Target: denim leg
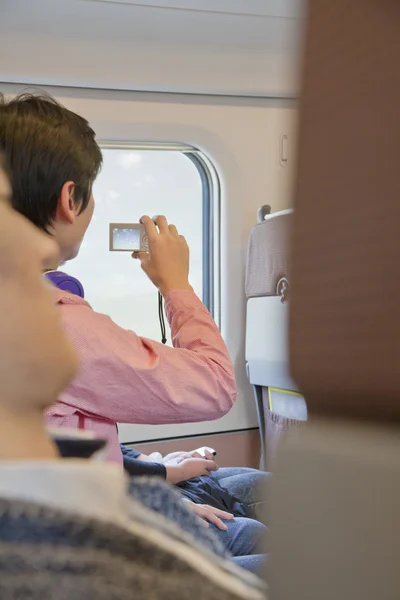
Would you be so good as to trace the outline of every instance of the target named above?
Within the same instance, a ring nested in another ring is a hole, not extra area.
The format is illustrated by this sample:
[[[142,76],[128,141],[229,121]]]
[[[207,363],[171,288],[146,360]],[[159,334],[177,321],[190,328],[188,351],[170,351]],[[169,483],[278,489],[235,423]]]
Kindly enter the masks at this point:
[[[268,556],[264,554],[257,554],[253,555],[235,557],[231,560],[238,566],[259,576],[259,577],[263,577],[264,575]]]
[[[267,528],[261,523],[255,520],[242,517],[236,517],[229,521],[224,521],[227,527],[226,531],[221,530],[211,524],[209,525],[227,550],[235,557],[241,556],[254,555],[264,551],[266,544]]]
[[[265,516],[265,504],[267,497],[267,482],[272,474],[249,468],[222,468],[211,475],[219,482],[222,487],[226,489],[240,501],[246,504],[253,509],[256,517],[260,520],[264,520]]]
[[[245,467],[222,467],[217,471],[213,473],[213,474],[217,480],[223,479],[227,477],[246,474],[254,474],[256,475],[263,472],[256,469]]]

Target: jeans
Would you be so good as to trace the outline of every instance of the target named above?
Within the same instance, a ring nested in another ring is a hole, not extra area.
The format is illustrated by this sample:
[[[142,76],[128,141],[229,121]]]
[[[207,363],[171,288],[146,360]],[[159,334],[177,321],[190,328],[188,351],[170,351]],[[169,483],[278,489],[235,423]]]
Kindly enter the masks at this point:
[[[267,528],[261,523],[253,519],[240,517],[236,517],[230,521],[224,521],[227,527],[226,531],[219,529],[214,525],[210,523],[210,528],[223,545],[232,555],[235,563],[244,568],[258,574],[265,563],[266,559],[266,554],[262,553],[263,549],[263,543],[267,533]]]
[[[254,469],[242,467],[234,468],[222,468],[212,474],[212,475],[219,483],[223,487],[227,490],[240,501],[247,504],[253,513],[251,516],[265,523],[265,509],[267,493],[267,485],[271,474]]]
[[[235,517],[232,521],[224,521],[228,528],[226,532],[213,525],[210,525],[216,535],[233,556],[236,564],[257,574],[261,574],[266,561],[266,545],[267,527],[255,518]],[[239,500],[247,504],[254,513],[254,517],[264,512],[265,504],[265,489],[269,474],[254,469],[244,468],[222,468],[212,474],[218,481],[221,486],[225,488]]]
[[[236,565],[250,572],[259,576],[260,578],[265,579],[265,569],[267,561],[267,555],[263,554],[254,554],[245,556],[233,557],[232,560]]]
[[[234,556],[234,562],[239,566],[257,574],[261,573],[266,557],[263,542],[266,535],[267,529],[261,522],[250,518],[236,517],[230,521],[226,521],[227,530],[223,531],[211,524],[206,529],[180,499],[179,494],[169,486],[157,478],[151,479],[133,476],[130,480],[129,493],[149,508],[160,513],[189,533],[200,543],[222,557],[227,555],[227,551]],[[219,469],[218,475],[221,486],[235,486],[237,500],[248,500],[250,504],[258,505],[263,501],[255,483],[266,474],[250,469]],[[253,474],[252,482],[248,479],[249,472]],[[244,479],[238,479],[237,475],[246,475]]]

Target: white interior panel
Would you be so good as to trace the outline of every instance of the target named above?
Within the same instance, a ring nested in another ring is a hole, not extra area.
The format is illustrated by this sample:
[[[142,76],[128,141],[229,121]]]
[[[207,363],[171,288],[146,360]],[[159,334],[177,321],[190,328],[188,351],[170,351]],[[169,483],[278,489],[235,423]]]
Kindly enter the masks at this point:
[[[293,97],[298,91],[297,75],[303,20],[297,17],[301,10],[298,1],[265,1],[265,10],[273,16],[252,14],[252,7],[255,12],[262,10],[263,2],[232,2],[232,12],[227,12],[228,2],[221,2],[221,11],[210,12],[210,5],[219,6],[214,2],[186,2],[187,10],[174,9],[174,2],[129,3],[70,0],[5,0],[1,7],[0,32],[2,47],[0,58],[0,81],[39,85],[58,85],[90,88],[256,96]],[[241,6],[245,8],[247,14],[235,14]],[[173,9],[160,4],[172,4]]]
[[[202,150],[212,161],[220,177],[222,190],[220,246],[221,262],[221,322],[222,332],[235,367],[238,386],[238,401],[230,413],[219,421],[177,426],[121,426],[121,440],[136,441],[256,427],[257,423],[252,392],[245,370],[245,332],[246,302],[244,292],[244,278],[247,244],[250,231],[256,221],[259,205],[270,203],[274,211],[291,207],[290,189],[295,156],[290,156],[287,167],[281,167],[279,159],[279,134],[287,132],[291,139],[295,126],[297,110],[291,101],[213,98],[89,90],[49,89],[62,103],[89,119],[100,140],[178,142],[189,144]],[[22,87],[9,85],[1,88],[3,92],[17,92]]]
[[[287,359],[288,353],[288,338],[287,334],[288,316],[289,304],[281,302],[281,298],[277,296],[266,297],[250,298],[247,303],[247,321],[246,344],[246,360],[252,362],[264,359],[268,361],[283,361]],[[275,382],[270,385],[277,385]]]
[[[256,385],[277,387],[293,391],[297,389],[289,374],[288,367],[288,325],[289,307],[288,303],[282,303],[280,297],[260,297],[258,298],[250,298],[247,303],[246,349],[245,353],[251,383]]]
[[[197,11],[243,15],[295,18],[301,18],[304,12],[304,0],[246,0],[245,2],[242,0],[80,0],[87,2],[101,2],[147,6],[151,7]]]

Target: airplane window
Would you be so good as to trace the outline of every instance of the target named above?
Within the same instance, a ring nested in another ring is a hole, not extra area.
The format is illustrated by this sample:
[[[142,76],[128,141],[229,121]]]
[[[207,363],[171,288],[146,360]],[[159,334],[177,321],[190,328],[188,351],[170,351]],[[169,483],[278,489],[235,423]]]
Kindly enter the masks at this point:
[[[130,252],[111,252],[109,248],[109,223],[127,224],[136,223],[143,214],[153,215],[164,214],[187,239],[191,253],[190,281],[196,292],[210,310],[213,306],[212,273],[213,257],[212,236],[211,184],[198,152],[133,146],[127,147],[103,147],[103,168],[94,185],[95,212],[81,247],[79,256],[67,266],[68,273],[78,278],[84,286],[86,298],[95,310],[108,314],[116,322],[123,327],[132,329],[143,336],[159,340],[158,300],[156,290],[141,270],[139,261],[134,261],[130,256]]]

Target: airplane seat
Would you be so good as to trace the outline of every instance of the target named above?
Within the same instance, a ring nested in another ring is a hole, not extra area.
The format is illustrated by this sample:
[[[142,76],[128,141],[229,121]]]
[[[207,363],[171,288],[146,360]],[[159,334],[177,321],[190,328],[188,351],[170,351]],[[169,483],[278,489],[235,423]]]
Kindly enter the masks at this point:
[[[290,429],[299,427],[307,418],[307,410],[305,402],[289,374],[288,368],[287,323],[290,285],[288,273],[288,245],[293,213],[290,209],[270,214],[270,206],[259,209],[259,223],[253,227],[249,238],[246,275],[247,314],[246,325],[246,363],[249,380],[253,386],[258,416],[262,454],[261,459],[261,467],[271,469],[278,442],[283,434]]]
[[[394,600],[400,599],[400,237],[399,113],[400,97],[400,4],[386,0],[334,0],[309,0],[308,21],[299,134],[299,158],[291,248],[290,363],[292,376],[307,398],[309,422],[296,438],[286,440],[279,448],[269,511],[271,553],[268,576],[270,600]]]

